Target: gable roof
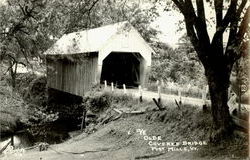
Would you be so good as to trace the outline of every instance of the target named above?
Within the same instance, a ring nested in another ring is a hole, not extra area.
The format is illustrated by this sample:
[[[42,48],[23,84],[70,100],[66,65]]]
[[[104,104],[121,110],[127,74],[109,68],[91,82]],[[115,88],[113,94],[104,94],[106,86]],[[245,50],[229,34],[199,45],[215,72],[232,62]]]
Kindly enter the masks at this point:
[[[100,48],[114,35],[126,29],[128,25],[132,26],[126,21],[123,22],[121,22],[97,28],[82,31],[78,32],[75,32],[63,35],[52,47],[47,50],[44,54],[49,55],[69,54],[73,54],[90,52],[94,52],[99,51]]]

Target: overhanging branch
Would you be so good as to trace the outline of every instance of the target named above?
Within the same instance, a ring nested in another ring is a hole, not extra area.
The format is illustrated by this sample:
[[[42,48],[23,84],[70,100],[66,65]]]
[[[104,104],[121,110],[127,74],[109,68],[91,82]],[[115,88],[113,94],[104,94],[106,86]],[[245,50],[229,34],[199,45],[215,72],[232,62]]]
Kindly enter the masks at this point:
[[[245,32],[246,34],[249,28],[249,26],[248,26],[250,22],[250,16],[249,18],[250,12],[250,7],[249,5],[245,13],[242,21],[240,25],[239,30],[237,34],[237,38],[239,42],[237,43],[239,43],[243,40],[244,36]]]
[[[221,29],[221,32],[224,32],[226,28],[229,24],[234,16],[235,16],[236,8],[238,0],[231,0],[231,2],[226,14],[224,17],[223,21],[222,19],[222,24],[220,28],[219,27],[219,32]]]
[[[209,36],[207,30],[206,20],[205,15],[204,3],[203,0],[196,0],[197,10],[197,17],[194,24],[196,29],[199,40],[204,44],[205,44],[205,45],[201,47],[205,47],[209,45],[210,45],[210,41]]]
[[[184,13],[184,2],[181,0],[172,0],[178,8],[179,9],[181,13]]]
[[[242,0],[242,2],[236,12],[236,17],[240,17],[241,14],[247,2],[247,0]]]
[[[223,34],[228,26],[229,24],[229,23],[233,22],[236,12],[236,8],[238,0],[231,0],[231,2],[226,14],[224,17],[224,18],[221,22],[221,23],[216,29],[216,31],[213,37],[212,42],[213,43],[211,43],[214,48],[217,48],[217,50],[220,50],[219,53],[223,53]],[[217,9],[217,12],[219,12],[219,9]],[[219,20],[220,20],[219,16],[218,19]],[[222,13],[217,13],[220,14]],[[218,3],[220,2],[216,2]],[[218,5],[220,4],[216,4]]]
[[[197,9],[198,18],[196,14],[191,0],[185,0],[185,2],[180,1],[176,0],[173,0],[173,1],[182,13],[183,14],[187,32],[188,37],[189,37],[192,44],[198,55],[198,56],[202,63],[206,63],[206,56],[203,54],[205,54],[206,46],[209,46],[210,41],[209,38],[206,27],[205,16],[205,12],[204,7],[203,0],[197,0],[196,2],[198,11]]]
[[[223,12],[222,14],[223,4],[223,0],[214,0],[214,4],[216,17],[216,28],[219,28],[222,24],[222,20]]]
[[[228,54],[230,61],[233,63],[238,59],[245,53],[248,52],[249,42],[249,38],[248,40],[244,40],[244,35],[248,33],[249,26],[248,26],[250,22],[250,16],[249,18],[250,11],[250,7],[249,5],[244,15],[243,20],[242,20],[238,31],[234,37],[229,37],[233,39],[232,40],[228,42],[228,47],[227,45],[226,51]]]
[[[203,21],[205,22],[206,21],[205,17],[205,13],[204,4],[203,0],[196,0],[197,12],[198,17]]]

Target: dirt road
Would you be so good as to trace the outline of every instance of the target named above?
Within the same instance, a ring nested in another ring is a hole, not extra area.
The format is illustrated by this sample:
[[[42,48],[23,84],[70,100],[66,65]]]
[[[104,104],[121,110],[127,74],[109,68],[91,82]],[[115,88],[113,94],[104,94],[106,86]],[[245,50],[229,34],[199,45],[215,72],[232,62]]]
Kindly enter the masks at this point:
[[[96,132],[86,137],[86,135],[82,134],[71,139],[61,144],[53,145],[49,146],[48,150],[46,151],[39,152],[37,148],[29,150],[24,153],[20,154],[5,154],[5,156],[0,158],[7,160],[79,160],[123,160],[144,159],[148,159],[150,158],[142,158],[148,156],[148,155],[152,156],[150,159],[182,159],[189,160],[194,159],[195,153],[193,152],[169,152],[165,154],[159,151],[152,151],[148,144],[148,141],[145,141],[144,137],[137,132],[138,129],[144,129],[148,134],[153,135],[160,135],[164,136],[163,131],[166,126],[162,124],[157,124],[157,126],[153,123],[149,124],[142,121],[143,117],[141,116],[135,116],[124,119],[114,121],[101,128]]]
[[[208,105],[212,104],[211,103],[211,101],[209,100],[204,101],[204,100],[198,98],[188,97],[183,97],[183,95],[180,99],[180,97],[176,95],[162,94],[161,93],[161,98],[162,102],[166,103],[167,104],[175,104],[175,100],[179,101],[181,98],[182,103],[182,104],[186,104],[199,107],[202,107],[205,102]],[[153,98],[157,99],[159,97],[158,93],[150,91],[144,90],[143,89],[142,95],[143,99],[148,101],[152,101],[152,97]],[[127,89],[126,92],[131,95],[135,98],[139,99],[140,94],[139,93],[138,89]],[[244,108],[249,111],[250,111],[250,105],[246,104],[242,104],[242,108]],[[124,93],[123,89],[116,89],[115,92]]]
[[[202,106],[204,102],[202,99],[195,98],[189,97],[181,97],[182,103],[185,104],[191,104],[193,105]],[[179,101],[180,99],[180,97],[176,95],[161,94],[161,98],[163,102],[170,102],[175,103],[175,100]],[[152,98],[156,98],[156,100],[159,96],[158,93],[157,93],[150,91],[143,90],[142,95],[143,98],[147,100],[152,100]],[[139,97],[139,93],[138,90],[134,89],[129,89],[128,92],[129,93],[137,97]],[[207,101],[208,103],[210,102],[208,101]]]

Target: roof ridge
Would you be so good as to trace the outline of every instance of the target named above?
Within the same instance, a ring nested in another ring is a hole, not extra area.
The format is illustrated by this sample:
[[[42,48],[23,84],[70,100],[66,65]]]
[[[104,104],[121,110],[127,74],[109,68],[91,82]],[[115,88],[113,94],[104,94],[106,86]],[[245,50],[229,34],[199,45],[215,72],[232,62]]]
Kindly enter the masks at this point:
[[[114,27],[116,25],[121,25],[117,27],[120,28],[125,24],[127,23],[130,24],[127,20],[125,21],[123,21],[114,23],[108,24],[98,27],[85,29],[86,30],[81,30],[69,33],[62,35],[64,36],[68,35],[73,34],[84,32],[85,32],[97,29],[105,28],[110,27]]]

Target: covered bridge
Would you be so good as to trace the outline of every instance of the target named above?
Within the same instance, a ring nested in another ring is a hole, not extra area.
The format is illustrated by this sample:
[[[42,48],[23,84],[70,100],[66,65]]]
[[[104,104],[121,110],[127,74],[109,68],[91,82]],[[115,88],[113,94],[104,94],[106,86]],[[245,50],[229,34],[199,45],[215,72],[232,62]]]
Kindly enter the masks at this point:
[[[150,71],[151,61],[151,54],[154,53],[153,49],[147,44],[135,28],[127,22],[120,22],[118,23],[84,31],[76,32],[64,35],[50,48],[45,52],[47,63],[47,69],[48,87],[76,95],[83,96],[85,92],[89,90],[93,84],[102,83],[106,80],[109,84],[112,82],[119,87],[124,84],[130,87],[141,85],[143,86],[146,84],[148,77],[148,72]]]

